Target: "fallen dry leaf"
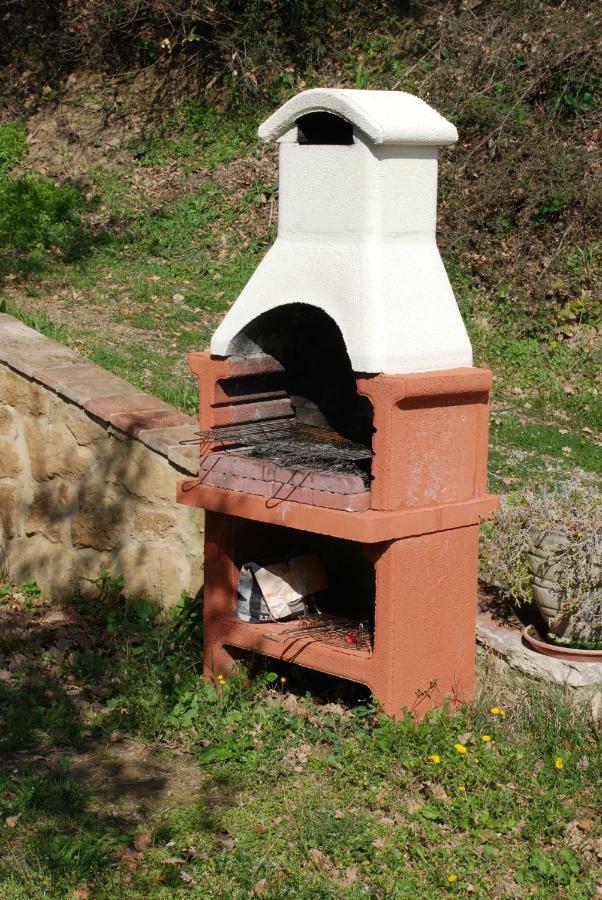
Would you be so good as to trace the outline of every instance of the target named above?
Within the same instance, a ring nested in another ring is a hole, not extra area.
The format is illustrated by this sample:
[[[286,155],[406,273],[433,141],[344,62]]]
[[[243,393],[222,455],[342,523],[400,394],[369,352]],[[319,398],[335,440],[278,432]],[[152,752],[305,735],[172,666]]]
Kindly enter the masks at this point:
[[[91,897],[91,893],[90,889],[86,884],[82,884],[76,888],[72,896],[72,900],[87,900]]]
[[[450,802],[449,796],[442,785],[438,783],[428,782],[424,782],[423,787],[424,793],[430,798],[444,802]]]
[[[152,837],[152,833],[149,831],[144,831],[136,834],[134,838],[133,843],[134,847],[137,851],[142,852],[147,848],[151,841]]]
[[[235,846],[236,842],[236,838],[231,835],[226,829],[224,829],[215,835],[216,842],[224,849],[230,850]]]
[[[256,826],[255,832],[259,833],[263,833],[277,826],[290,817],[278,816],[271,822]]]
[[[320,850],[316,848],[311,848],[308,852],[308,856],[312,863],[319,869],[325,872],[331,872],[334,867],[332,861]]]
[[[416,799],[412,799],[407,801],[406,805],[408,813],[412,814],[418,811],[423,808],[425,804],[423,801]]]
[[[15,828],[20,820],[22,814],[21,813],[6,817],[5,821],[7,826],[11,828]]]
[[[381,837],[376,839],[372,841],[372,846],[378,849],[383,849],[386,845],[386,841],[385,839]]]
[[[255,894],[260,897],[264,895],[266,891],[267,879],[261,879],[255,884],[253,889]]]
[[[128,848],[122,852],[120,863],[127,872],[134,873],[137,869],[143,854]]]

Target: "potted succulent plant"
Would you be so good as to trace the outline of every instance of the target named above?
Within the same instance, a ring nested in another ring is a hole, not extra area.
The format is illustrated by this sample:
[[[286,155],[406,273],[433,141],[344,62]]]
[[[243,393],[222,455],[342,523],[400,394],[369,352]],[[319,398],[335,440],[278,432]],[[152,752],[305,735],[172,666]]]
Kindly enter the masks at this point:
[[[602,497],[591,490],[572,490],[567,488],[559,492],[534,494],[530,492],[504,500],[494,529],[486,540],[484,551],[485,574],[515,602],[534,601],[545,624],[541,635],[529,625],[523,633],[527,643],[541,652],[571,658],[602,659]]]

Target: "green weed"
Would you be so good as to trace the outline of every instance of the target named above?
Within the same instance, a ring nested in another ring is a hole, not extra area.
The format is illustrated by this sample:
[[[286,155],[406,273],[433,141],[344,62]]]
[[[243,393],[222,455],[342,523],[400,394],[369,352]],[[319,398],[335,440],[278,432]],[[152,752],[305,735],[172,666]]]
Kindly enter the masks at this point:
[[[11,273],[32,274],[44,270],[48,255],[68,262],[82,257],[90,249],[91,235],[80,214],[83,204],[82,196],[74,186],[66,182],[57,187],[50,179],[40,175],[25,174],[17,177],[5,176],[0,179],[0,248],[4,251],[0,265],[0,276]]]
[[[7,124],[0,124],[0,179],[24,158],[27,149],[26,134],[26,129],[22,124],[16,123],[9,123]]]

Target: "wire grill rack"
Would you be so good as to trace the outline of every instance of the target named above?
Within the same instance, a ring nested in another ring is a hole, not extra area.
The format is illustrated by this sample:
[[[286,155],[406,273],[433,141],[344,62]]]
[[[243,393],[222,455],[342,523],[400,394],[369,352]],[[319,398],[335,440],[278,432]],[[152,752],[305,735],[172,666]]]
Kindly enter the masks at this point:
[[[293,639],[308,639],[327,643],[341,649],[372,651],[372,640],[371,631],[368,621],[361,621],[354,619],[325,614],[305,617],[296,624],[277,632],[265,632],[263,637],[276,643],[285,643]]]
[[[248,457],[268,460],[286,467],[327,470],[360,476],[366,485],[370,482],[366,464],[371,458],[372,453],[369,447],[345,438],[332,429],[301,423],[293,419],[274,420],[217,427],[200,432],[201,457],[212,451],[229,452],[244,455]]]

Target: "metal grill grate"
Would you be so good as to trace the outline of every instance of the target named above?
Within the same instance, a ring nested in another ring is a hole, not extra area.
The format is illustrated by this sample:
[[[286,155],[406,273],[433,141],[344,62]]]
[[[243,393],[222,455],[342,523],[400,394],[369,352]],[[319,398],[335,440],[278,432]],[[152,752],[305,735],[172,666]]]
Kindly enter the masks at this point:
[[[368,465],[373,453],[368,446],[346,439],[332,429],[301,423],[293,419],[277,420],[218,427],[200,432],[201,457],[211,451],[234,452],[253,458],[267,460],[286,467],[333,471],[342,473],[359,475],[365,484],[369,484]]]
[[[285,643],[291,640],[300,639],[309,639],[327,643],[343,649],[352,649],[372,652],[372,639],[368,622],[325,614],[320,614],[302,619],[295,625],[277,632],[265,632],[263,637],[276,643]]]

